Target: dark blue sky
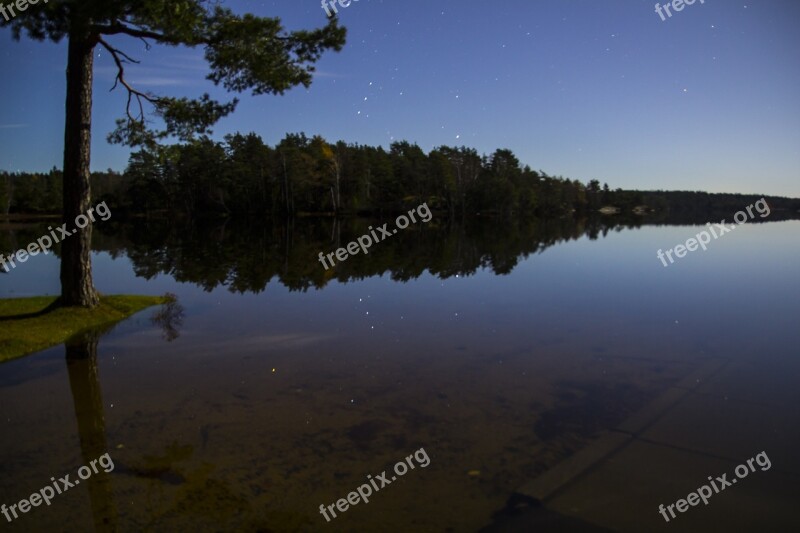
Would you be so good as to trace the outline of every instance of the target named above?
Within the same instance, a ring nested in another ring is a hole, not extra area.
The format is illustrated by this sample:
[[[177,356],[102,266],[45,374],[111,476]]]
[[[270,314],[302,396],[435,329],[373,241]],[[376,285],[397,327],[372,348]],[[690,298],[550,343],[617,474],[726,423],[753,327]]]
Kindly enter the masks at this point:
[[[284,96],[244,97],[236,114],[217,125],[215,138],[234,131],[255,131],[272,145],[290,131],[372,145],[407,139],[427,150],[439,145],[468,145],[486,154],[499,147],[511,148],[523,162],[552,174],[588,181],[597,178],[614,188],[677,189],[777,194],[800,197],[800,3],[796,0],[698,1],[664,21],[654,12],[654,0],[486,1],[361,0],[340,11],[341,22],[349,31],[348,43],[342,53],[326,55],[311,89],[295,89]],[[0,30],[0,70],[5,74],[0,86],[0,168],[7,170],[44,170],[62,163],[65,44],[13,42],[8,29]],[[155,47],[147,53],[139,42],[118,38],[114,41],[143,63],[128,74],[142,89],[173,95],[223,94],[206,81],[201,50]],[[126,96],[121,92],[109,93],[115,71],[107,53],[98,49],[95,82],[93,169],[124,168],[130,150],[106,144],[105,137],[122,114]],[[227,1],[234,10],[281,17],[290,30],[323,25],[326,17],[318,0],[244,1]]]

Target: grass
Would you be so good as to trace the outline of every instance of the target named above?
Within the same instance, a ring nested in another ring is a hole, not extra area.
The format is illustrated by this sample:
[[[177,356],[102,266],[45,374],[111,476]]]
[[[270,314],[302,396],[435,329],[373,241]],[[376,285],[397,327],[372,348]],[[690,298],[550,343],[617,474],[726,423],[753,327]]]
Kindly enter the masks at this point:
[[[0,299],[0,363],[17,358],[63,343],[72,336],[82,331],[118,322],[146,308],[168,302],[169,298],[162,296],[102,296],[100,305],[92,310],[81,308],[59,308],[49,309],[56,297],[37,297],[17,299]]]

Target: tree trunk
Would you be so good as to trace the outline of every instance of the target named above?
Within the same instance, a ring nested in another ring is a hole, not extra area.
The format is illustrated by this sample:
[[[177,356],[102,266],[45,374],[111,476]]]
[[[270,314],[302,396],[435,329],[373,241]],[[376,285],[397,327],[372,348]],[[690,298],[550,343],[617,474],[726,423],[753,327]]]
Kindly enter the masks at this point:
[[[77,28],[74,21],[70,32],[68,52],[66,109],[63,190],[63,220],[69,231],[76,230],[62,242],[61,275],[62,290],[60,304],[66,306],[96,307],[99,303],[99,296],[93,284],[91,262],[91,243],[92,227],[90,223],[84,229],[77,229],[74,222],[77,216],[88,211],[91,206],[90,172],[93,53],[96,43],[95,39],[88,31]]]
[[[366,190],[366,196],[367,202],[369,205],[371,199],[370,195],[371,181],[371,168],[367,168]],[[368,206],[371,208],[371,205]]]
[[[6,175],[7,192],[7,196],[5,208],[4,209],[6,217],[10,214],[10,209],[13,201],[14,187],[14,178],[10,175]]]
[[[284,196],[286,213],[287,215],[291,212],[289,202],[289,188],[288,181],[287,168],[285,154],[281,151],[282,164],[283,168],[284,186]]]
[[[336,195],[335,208],[337,213],[341,210],[340,178],[341,180],[341,173],[339,160],[338,145],[337,148],[337,152],[334,159],[335,173],[335,179]]]

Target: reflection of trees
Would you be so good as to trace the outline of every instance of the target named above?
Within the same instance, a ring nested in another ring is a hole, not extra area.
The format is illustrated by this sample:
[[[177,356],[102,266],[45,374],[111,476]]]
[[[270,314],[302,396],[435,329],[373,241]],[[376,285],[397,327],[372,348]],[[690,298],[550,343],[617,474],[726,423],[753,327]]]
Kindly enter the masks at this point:
[[[97,235],[97,247],[114,255],[125,253],[131,258],[136,274],[149,279],[164,272],[179,280],[195,283],[209,291],[224,285],[234,292],[262,292],[273,277],[292,290],[305,290],[324,287],[332,278],[344,282],[387,274],[394,280],[405,281],[417,278],[426,271],[441,278],[470,275],[484,267],[500,275],[510,273],[522,258],[541,252],[560,242],[577,239],[585,235],[592,240],[618,226],[618,219],[577,219],[570,217],[546,220],[536,219],[473,219],[459,225],[435,218],[428,224],[416,224],[371,247],[367,255],[357,254],[326,272],[318,260],[318,252],[329,253],[367,233],[370,225],[377,227],[388,221],[391,229],[394,223],[393,217],[387,216],[387,220],[297,218],[289,223],[264,221],[246,224],[230,221],[226,225],[202,226],[196,221],[191,226],[181,227],[168,221],[150,220],[127,225],[117,225],[112,235]]]
[[[105,433],[104,411],[98,371],[97,348],[100,337],[112,327],[95,330],[76,335],[65,343],[67,366],[79,434],[83,464],[88,465],[108,451]],[[94,473],[84,482],[88,485],[93,517],[96,531],[117,531],[117,512],[110,481],[109,475],[100,468],[98,473]]]
[[[185,311],[183,307],[177,300],[177,296],[171,293],[166,293],[168,300],[157,312],[152,315],[151,322],[162,329],[163,337],[167,342],[171,342],[180,336],[180,328],[182,328]]]

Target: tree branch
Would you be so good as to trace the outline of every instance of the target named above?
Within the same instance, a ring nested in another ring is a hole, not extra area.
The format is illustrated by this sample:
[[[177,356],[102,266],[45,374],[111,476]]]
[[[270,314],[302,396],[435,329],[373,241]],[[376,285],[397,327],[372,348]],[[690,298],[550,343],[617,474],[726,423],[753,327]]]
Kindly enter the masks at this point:
[[[142,39],[151,39],[161,43],[176,44],[185,44],[179,39],[170,37],[160,33],[147,30],[137,29],[123,24],[119,21],[114,22],[106,25],[93,25],[92,30],[96,33],[102,35],[114,35],[123,34]],[[149,48],[149,43],[144,42]]]
[[[154,105],[159,104],[161,100],[152,96],[137,90],[130,85],[125,78],[124,61],[126,60],[135,63],[139,63],[123,52],[113,47],[105,41],[102,37],[98,37],[98,41],[111,55],[117,67],[118,71],[114,84],[111,90],[112,92],[118,85],[122,85],[128,92],[128,99],[126,107],[126,111],[129,121],[133,122],[138,121],[144,122],[145,118],[142,98]],[[136,97],[140,112],[138,119],[132,115],[130,110],[132,99]]]

